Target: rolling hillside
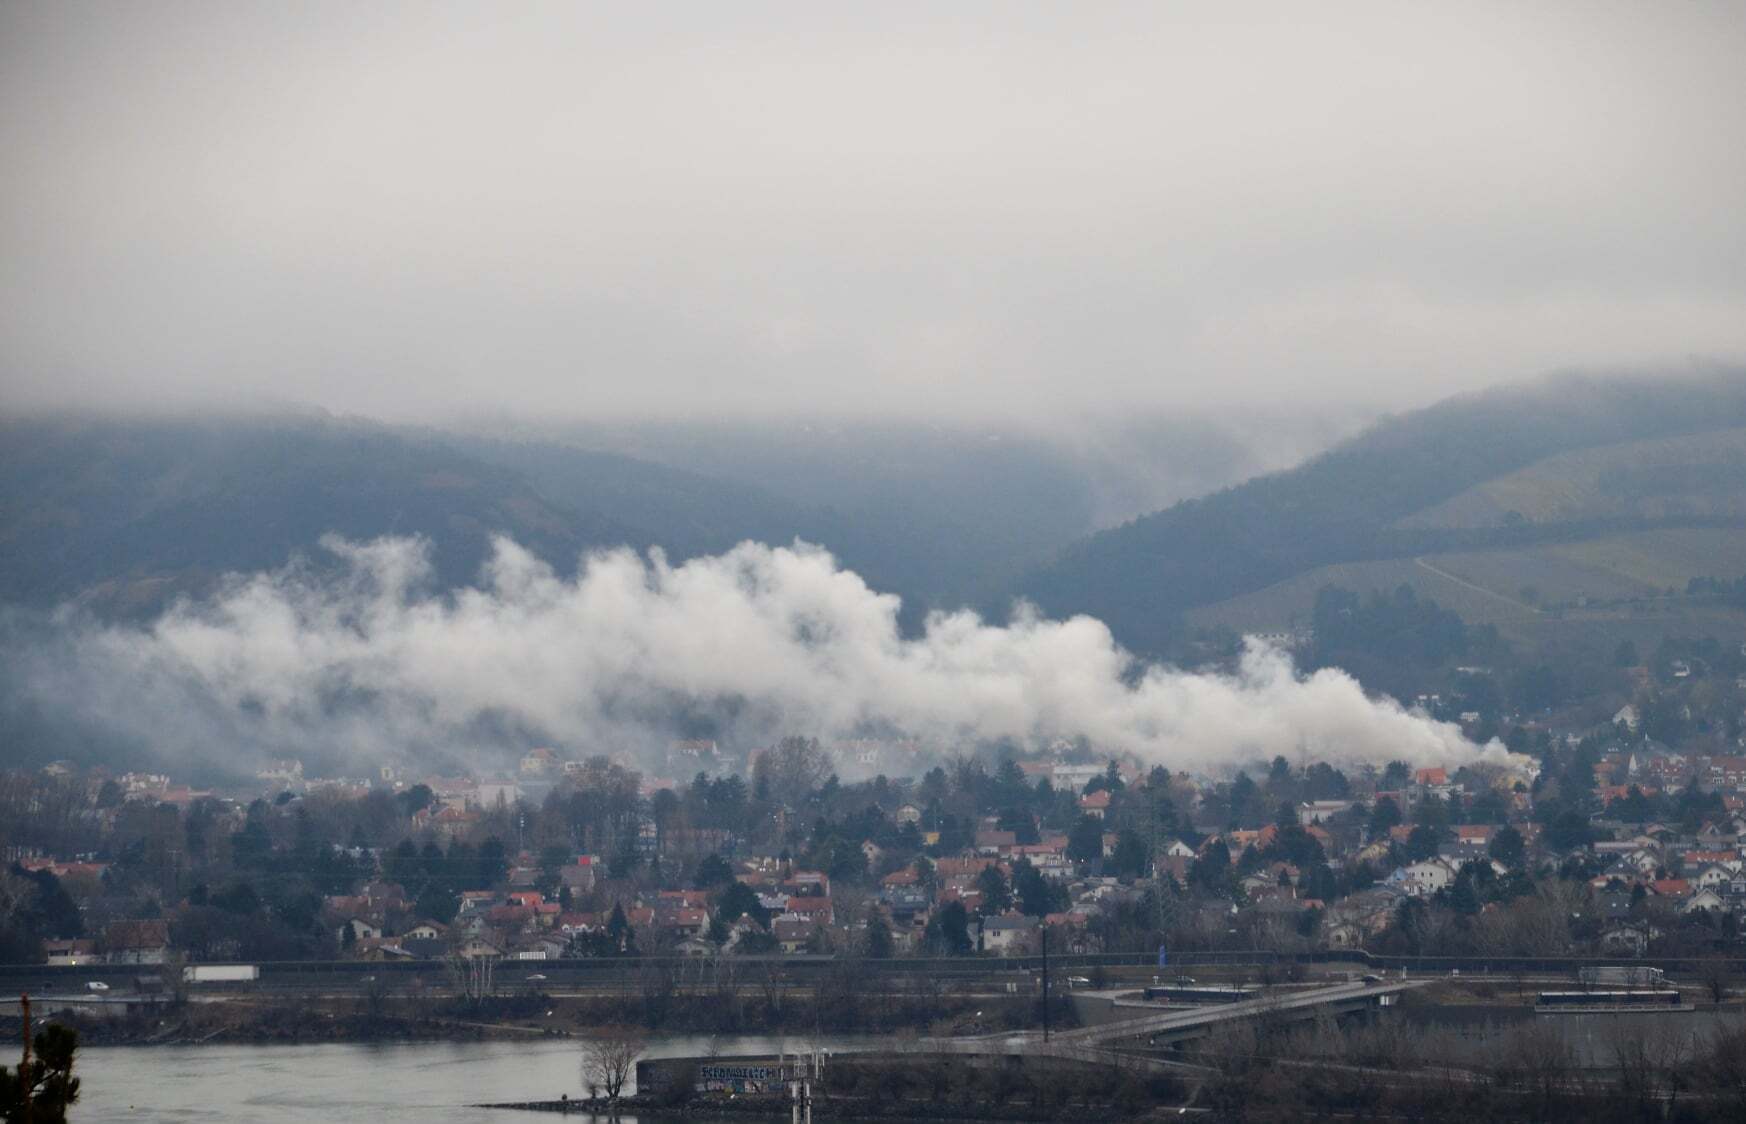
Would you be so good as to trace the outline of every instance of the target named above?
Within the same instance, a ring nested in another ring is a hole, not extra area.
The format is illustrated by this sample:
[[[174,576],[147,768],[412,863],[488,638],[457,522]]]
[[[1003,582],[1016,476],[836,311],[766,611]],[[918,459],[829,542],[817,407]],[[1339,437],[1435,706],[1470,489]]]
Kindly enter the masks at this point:
[[[123,614],[150,612],[178,593],[198,591],[223,573],[277,567],[299,552],[319,564],[317,542],[328,531],[359,539],[392,533],[421,535],[431,540],[437,581],[450,586],[473,580],[495,533],[507,533],[560,566],[571,565],[588,546],[647,541],[651,533],[599,511],[555,505],[513,470],[464,455],[446,446],[369,423],[300,417],[124,422],[74,418],[7,422],[0,435],[0,601],[39,607],[74,598],[99,611]]]
[[[1677,437],[1625,442],[1559,454],[1468,489],[1451,498],[1399,520],[1395,526],[1402,529],[1470,529],[1506,527],[1517,521],[1543,525],[1619,520],[1715,519],[1730,522],[1746,521],[1746,429],[1725,429]]]
[[[1084,540],[1051,565],[1028,574],[1020,589],[1051,613],[1088,612],[1105,618],[1125,642],[1141,651],[1168,651],[1190,625],[1273,631],[1306,620],[1317,589],[1331,583],[1362,589],[1411,585],[1476,620],[1516,625],[1517,636],[1546,634],[1592,602],[1639,602],[1699,574],[1746,574],[1745,507],[1737,484],[1746,478],[1746,372],[1729,372],[1677,382],[1566,377],[1447,402],[1386,422],[1298,468],[1177,506]]]
[[[1322,566],[1260,590],[1187,611],[1190,627],[1268,633],[1299,631],[1308,624],[1317,593],[1330,584],[1363,593],[1409,586],[1419,595],[1457,612],[1467,623],[1496,626],[1505,639],[1529,651],[1551,654],[1586,646],[1608,652],[1625,638],[1647,651],[1666,635],[1715,635],[1722,639],[1746,640],[1746,614],[1713,605],[1694,604],[1679,594],[1692,577],[1746,574],[1746,528],[1668,528],[1518,549],[1440,554]]]
[[[74,599],[103,614],[149,614],[177,595],[202,590],[223,573],[278,567],[297,553],[320,565],[319,537],[330,531],[354,538],[413,533],[431,540],[439,584],[452,587],[474,581],[493,534],[507,533],[565,572],[591,547],[660,547],[674,560],[723,551],[746,539],[785,545],[797,539],[824,545],[876,588],[901,595],[910,626],[931,607],[961,604],[1092,529],[1092,506],[1082,467],[1033,443],[965,440],[945,431],[898,432],[869,427],[783,440],[779,429],[698,428],[673,442],[739,476],[692,469],[552,438],[496,438],[299,414],[194,419],[17,418],[0,422],[0,603],[43,608]]]

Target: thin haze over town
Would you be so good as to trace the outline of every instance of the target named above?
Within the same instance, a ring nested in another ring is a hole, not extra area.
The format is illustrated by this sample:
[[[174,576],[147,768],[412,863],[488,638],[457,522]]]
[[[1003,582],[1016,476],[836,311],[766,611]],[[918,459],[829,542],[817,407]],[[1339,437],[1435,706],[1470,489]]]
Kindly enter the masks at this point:
[[[587,1120],[1414,1121],[1746,1122],[1746,0],[0,0],[0,1041],[0,1119],[475,1124],[540,1111]]]

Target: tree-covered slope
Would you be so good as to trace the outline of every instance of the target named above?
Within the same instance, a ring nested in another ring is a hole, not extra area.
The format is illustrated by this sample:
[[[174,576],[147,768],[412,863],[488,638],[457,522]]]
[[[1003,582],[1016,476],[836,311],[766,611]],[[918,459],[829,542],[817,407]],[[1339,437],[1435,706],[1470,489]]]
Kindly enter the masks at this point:
[[[804,477],[784,494],[752,482],[549,438],[510,439],[290,414],[189,419],[16,418],[0,422],[0,602],[42,607],[75,598],[105,613],[150,613],[176,594],[200,590],[222,573],[277,567],[298,552],[320,563],[319,539],[329,531],[351,538],[413,533],[431,540],[439,583],[449,587],[474,581],[492,534],[506,533],[566,572],[587,548],[659,546],[674,561],[725,550],[746,539],[784,545],[798,539],[824,545],[876,588],[901,595],[912,627],[929,607],[957,604],[1089,530],[1089,507],[1077,476],[1032,448],[956,450],[949,440],[861,430],[841,437],[835,460],[825,447],[771,441],[736,461],[730,451],[747,448],[749,429],[702,430],[745,475]],[[832,496],[827,476],[844,482],[836,503],[817,501]]]
[[[658,545],[675,559],[721,552],[746,539],[782,544],[799,537],[821,542],[834,539],[832,524],[813,510],[753,486],[616,453],[583,448],[564,441],[495,438],[441,433],[436,439],[468,456],[514,471],[550,502],[562,507],[592,511],[621,524],[640,529],[639,547]]]
[[[80,597],[102,612],[147,612],[178,592],[197,590],[222,573],[278,567],[295,553],[313,554],[322,535],[331,532],[356,539],[392,534],[421,535],[431,540],[438,581],[452,586],[473,580],[493,534],[506,533],[566,569],[589,546],[647,539],[647,532],[604,515],[554,505],[513,471],[462,454],[451,448],[370,423],[283,417],[137,421],[78,418],[8,420],[0,429],[0,601],[39,605]]]

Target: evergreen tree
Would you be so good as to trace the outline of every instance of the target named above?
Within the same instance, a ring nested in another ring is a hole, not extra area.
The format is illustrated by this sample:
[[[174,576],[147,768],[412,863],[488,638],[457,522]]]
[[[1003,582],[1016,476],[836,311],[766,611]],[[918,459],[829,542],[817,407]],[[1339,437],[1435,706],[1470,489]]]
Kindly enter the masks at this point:
[[[1095,862],[1103,857],[1103,820],[1087,815],[1082,815],[1073,827],[1068,839],[1067,854],[1069,858],[1079,862]]]
[[[626,955],[634,955],[636,951],[635,942],[635,931],[629,924],[621,904],[615,903],[606,928],[606,933],[609,946],[615,952]]]
[[[865,955],[871,959],[889,959],[894,951],[893,935],[882,911],[874,910],[867,924],[865,935]]]
[[[1368,832],[1373,839],[1386,835],[1389,830],[1402,822],[1402,815],[1399,807],[1393,799],[1385,796],[1378,799],[1371,811],[1368,823]]]
[[[981,894],[981,904],[979,908],[979,914],[984,917],[998,915],[1011,907],[1012,903],[1011,891],[1007,880],[997,865],[990,864],[977,875],[976,885]]]
[[[722,893],[717,902],[718,915],[724,923],[731,924],[742,916],[750,917],[761,926],[768,927],[767,912],[760,903],[756,892],[744,883],[733,881]]]
[[[420,919],[435,921],[446,925],[452,921],[459,909],[459,897],[440,885],[430,885],[416,899],[414,910]]]
[[[1456,878],[1451,886],[1448,898],[1449,905],[1456,912],[1468,917],[1478,913],[1481,905],[1473,880],[1463,871],[1462,875]]]
[[[924,932],[924,942],[934,954],[955,955],[968,955],[972,950],[972,943],[968,931],[969,914],[961,902],[953,901],[937,910],[929,921]]]
[[[1490,857],[1510,868],[1518,868],[1523,862],[1525,855],[1525,842],[1520,832],[1512,826],[1506,826],[1494,835],[1488,847]]]
[[[732,866],[718,854],[712,852],[699,861],[694,877],[693,883],[696,888],[705,890],[724,885],[735,880]]]
[[[1146,847],[1138,833],[1130,829],[1125,829],[1118,833],[1111,860],[1115,875],[1139,878],[1148,874],[1149,858]]]
[[[1059,910],[1060,896],[1058,892],[1027,859],[1020,859],[1013,869],[1012,885],[1021,911],[1029,915],[1040,917]]]
[[[1437,854],[1441,840],[1441,834],[1435,829],[1424,824],[1413,828],[1407,842],[1406,849],[1409,860],[1418,861],[1430,858]]]
[[[78,1032],[52,1022],[32,1038],[32,1060],[27,1072],[0,1066],[0,1118],[8,1122],[30,1119],[34,1124],[64,1124],[69,1107],[78,1101],[81,1080],[74,1075],[75,1057],[78,1046]]]
[[[1188,880],[1191,885],[1211,894],[1224,895],[1229,893],[1232,885],[1232,871],[1228,846],[1220,839],[1207,845],[1205,850],[1189,867]]]

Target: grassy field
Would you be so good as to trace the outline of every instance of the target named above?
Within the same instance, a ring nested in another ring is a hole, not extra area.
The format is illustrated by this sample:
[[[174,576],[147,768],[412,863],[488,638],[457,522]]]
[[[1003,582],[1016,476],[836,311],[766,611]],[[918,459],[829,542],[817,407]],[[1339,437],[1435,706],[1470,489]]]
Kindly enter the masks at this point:
[[[1533,649],[1562,648],[1572,644],[1613,646],[1622,638],[1653,646],[1664,635],[1714,635],[1724,638],[1746,637],[1746,615],[1665,597],[1667,590],[1683,591],[1689,578],[1699,576],[1737,577],[1746,574],[1746,529],[1682,529],[1626,534],[1527,549],[1461,553],[1326,566],[1252,593],[1190,611],[1189,622],[1198,627],[1225,627],[1241,632],[1275,631],[1307,626],[1318,590],[1333,584],[1366,593],[1409,585],[1415,592],[1459,613],[1470,624],[1493,624],[1511,641]]]
[[[1690,579],[1696,577],[1736,578],[1746,574],[1746,529],[1688,528],[1620,535],[1543,548],[1544,552],[1571,560],[1575,564],[1609,573],[1659,590],[1674,589],[1682,592]]]
[[[1746,430],[1732,429],[1675,438],[1622,443],[1556,455],[1467,490],[1443,502],[1397,521],[1400,527],[1472,528],[1498,526],[1511,511],[1535,524],[1635,517],[1660,518],[1672,515],[1738,518],[1746,515]]]

